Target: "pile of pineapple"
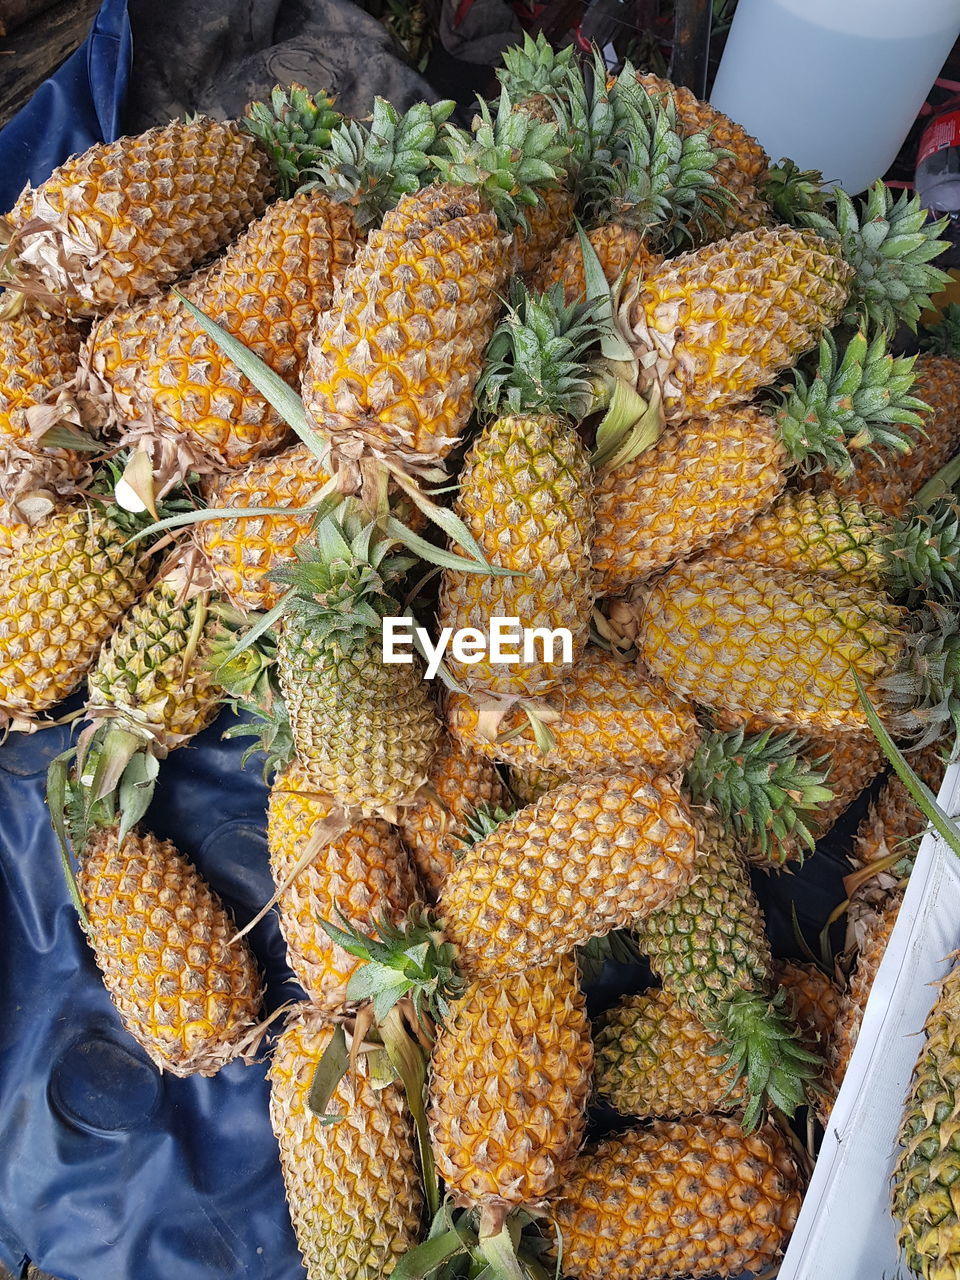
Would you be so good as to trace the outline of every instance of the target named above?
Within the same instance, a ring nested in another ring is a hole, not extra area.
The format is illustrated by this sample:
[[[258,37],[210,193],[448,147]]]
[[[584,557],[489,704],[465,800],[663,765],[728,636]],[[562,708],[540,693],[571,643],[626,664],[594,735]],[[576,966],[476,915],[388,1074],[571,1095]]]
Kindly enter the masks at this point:
[[[879,791],[857,835],[845,957],[835,972],[774,963],[748,870],[799,860],[884,768],[864,702],[871,702],[935,787],[960,706],[960,518],[950,495],[960,434],[960,365],[947,353],[892,356],[889,342],[940,286],[937,233],[915,201],[876,187],[859,204],[785,162],[776,167],[738,126],[668,82],[530,40],[505,56],[499,101],[479,104],[470,130],[450,123],[450,102],[344,120],[325,96],[280,89],[236,123],[199,118],[89,149],[22,196],[4,221],[0,341],[0,718],[12,732],[79,717],[76,745],[50,768],[49,803],[81,921],[125,1026],[163,1071],[206,1074],[262,1051],[261,977],[243,934],[187,859],[145,826],[161,761],[232,705],[266,762],[272,901],[305,1002],[291,1009],[271,1051],[271,1109],[294,1227],[309,1276],[362,1280],[391,1276],[699,1277],[764,1270],[780,1256],[796,1218],[809,1159],[786,1122],[805,1104],[827,1117],[900,897],[922,821],[896,782]],[[662,984],[587,1020],[583,976],[639,953]],[[410,616],[434,642],[466,633],[428,681],[422,660],[384,661],[383,619]],[[497,617],[540,635],[518,661],[497,663],[483,646]],[[587,1107],[595,1093],[627,1118],[621,1133],[586,1143]],[[82,711],[56,710],[87,681]],[[549,653],[542,632],[567,635]]]

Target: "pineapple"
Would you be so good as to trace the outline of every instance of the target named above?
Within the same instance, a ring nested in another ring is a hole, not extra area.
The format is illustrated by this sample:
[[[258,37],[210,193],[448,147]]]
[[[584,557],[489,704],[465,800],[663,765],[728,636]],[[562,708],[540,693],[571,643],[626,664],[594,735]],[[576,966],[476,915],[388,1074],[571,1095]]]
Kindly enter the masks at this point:
[[[427,781],[411,802],[398,811],[398,831],[413,859],[422,883],[433,899],[439,894],[446,878],[453,869],[468,834],[466,820],[475,809],[496,809],[506,803],[506,790],[493,763],[445,733],[432,760]]]
[[[500,735],[493,740],[485,736],[482,715],[467,696],[451,692],[447,696],[447,718],[450,731],[473,749],[523,770],[542,769],[555,773],[585,775],[621,770],[635,764],[668,772],[684,767],[693,756],[700,732],[691,705],[669,695],[660,682],[647,675],[637,664],[624,664],[591,645],[564,681],[542,701],[551,714],[548,721],[553,743],[544,755],[524,714],[518,709],[511,709],[499,725]]]
[[[173,282],[226,245],[263,209],[271,191],[270,165],[257,143],[236,124],[199,117],[92,147],[64,162],[39,188],[26,187],[9,216],[9,283],[74,316],[100,315]]]
[[[456,443],[469,417],[474,387],[499,308],[499,293],[510,270],[511,241],[500,229],[498,217],[511,224],[520,205],[536,203],[535,186],[555,182],[565,150],[556,143],[556,127],[515,111],[504,94],[494,119],[484,103],[474,138],[448,126],[449,159],[434,158],[442,181],[402,198],[370,237],[335,292],[331,309],[317,322],[302,383],[305,406],[348,470],[365,454],[415,473],[436,474],[443,458]]]
[[[483,654],[474,664],[448,659],[449,672],[471,693],[540,695],[557,685],[579,660],[586,645],[592,604],[590,462],[573,423],[589,411],[593,394],[580,358],[597,336],[589,309],[561,304],[558,295],[532,295],[520,284],[514,288],[506,318],[493,334],[477,396],[482,413],[492,418],[476,438],[463,463],[455,509],[491,564],[521,576],[489,578],[448,569],[441,579],[439,626],[459,630],[469,626],[489,636],[491,617],[516,617],[524,628],[566,629],[573,639],[564,661],[530,660],[504,667]]]
[[[665,989],[625,997],[600,1017],[595,1038],[595,1081],[597,1092],[619,1113],[640,1117],[681,1117],[707,1113],[737,1110],[743,1103],[745,1091],[743,1083],[727,1065],[728,1053],[719,1036],[707,1029],[686,1007]]]
[[[802,1046],[813,1054],[821,1053],[831,1037],[840,1012],[841,993],[834,981],[821,969],[814,964],[783,961],[775,965],[775,976],[781,987],[786,989],[792,999],[793,1020],[797,1028]]]
[[[138,522],[118,509],[91,499],[90,504],[56,511],[35,527],[16,549],[18,554],[0,559],[0,722],[22,727],[69,695],[79,685],[121,617],[147,587],[150,555],[143,542],[127,545],[127,540]]]
[[[331,1114],[342,1118],[332,1123],[314,1113],[309,1102],[315,1071],[336,1026],[319,1008],[304,1004],[288,1023],[276,1046],[268,1075],[271,1083],[270,1118],[280,1149],[280,1159],[291,1218],[308,1280],[382,1280],[419,1239],[423,1206],[413,1124],[399,1085],[376,1078],[369,1053],[360,1048],[355,1067],[339,1082],[328,1106]]]
[[[346,985],[359,962],[335,944],[318,924],[342,911],[354,926],[368,928],[384,916],[398,923],[417,897],[416,878],[410,859],[394,831],[380,818],[360,818],[341,831],[331,828],[331,839],[326,843],[316,837],[335,815],[335,799],[323,793],[299,763],[293,761],[275,779],[270,790],[267,833],[272,876],[281,892],[278,904],[280,929],[287,946],[287,960],[314,1006],[335,1014],[347,1002]],[[283,888],[313,842],[319,845],[313,859]]]
[[[157,331],[152,310],[133,315],[133,329],[118,342],[122,353],[126,341],[138,362],[127,384],[114,387],[114,414],[124,426],[123,439],[153,448],[158,471],[166,479],[170,473],[182,475],[188,466],[200,470],[242,466],[284,444],[289,430],[280,415],[238,373],[214,340],[182,306]],[[316,315],[330,304],[331,289],[353,257],[359,234],[349,209],[316,192],[305,192],[273,205],[230,249],[194,295],[193,303],[246,345],[291,385],[296,385],[305,357],[309,334]],[[112,369],[101,361],[95,338],[91,360],[94,375],[110,384]],[[145,355],[142,349],[141,324],[151,335]],[[129,362],[120,366],[121,380],[128,378]]]
[[[284,593],[282,587],[266,576],[270,571],[294,560],[296,546],[309,538],[311,518],[306,515],[266,514],[259,516],[212,519],[199,525],[196,539],[206,561],[225,594],[236,607],[247,612],[268,611],[278,605]],[[306,444],[298,444],[268,457],[255,460],[242,469],[209,478],[203,490],[210,508],[289,507],[295,511],[318,501],[331,476]]]
[[[869,727],[853,677],[856,672],[868,695],[898,733],[920,735],[921,743],[936,736],[938,723],[955,713],[954,675],[941,655],[953,652],[956,623],[947,613],[932,607],[909,618],[883,596],[864,588],[847,591],[833,582],[740,563],[719,560],[676,566],[654,584],[648,594],[638,644],[641,657],[677,696],[694,698],[740,716],[761,715],[767,722],[795,726],[814,733],[867,731]]]
[[[806,1082],[815,1074],[816,1059],[801,1048],[783,1016],[783,997],[773,997],[772,960],[761,911],[736,843],[725,834],[715,818],[701,814],[695,878],[670,901],[635,924],[639,948],[647,954],[666,991],[716,1035],[728,1054],[728,1063],[744,1083],[748,1099],[744,1120],[746,1127],[754,1127],[764,1106],[772,1104],[790,1116],[803,1101]]]
[[[349,509],[340,522],[328,516],[318,526],[312,543],[299,547],[296,565],[274,571],[274,579],[295,588],[281,623],[278,645],[278,672],[298,758],[319,789],[330,792],[343,806],[393,819],[397,805],[410,801],[425,780],[442,732],[418,664],[387,666],[382,658],[381,618],[400,614],[400,605],[388,592],[412,564],[412,559],[393,553],[393,541]]]
[[[911,395],[912,360],[888,356],[883,332],[869,341],[861,332],[848,340],[841,357],[831,336],[822,339],[815,375],[809,379],[795,370],[791,390],[768,411],[755,405],[731,405],[669,426],[657,442],[625,464],[600,466],[595,485],[596,523],[594,563],[603,593],[620,592],[657,570],[706,548],[732,548],[714,553],[739,559],[738,546],[747,546],[746,559],[753,555],[749,531],[759,515],[779,497],[793,469],[849,468],[854,445],[894,446],[905,440],[904,427],[917,424],[922,403]],[[757,524],[755,539],[764,538],[764,554],[768,554],[768,522]],[[869,535],[858,528],[850,534],[856,549]],[[792,497],[784,497],[782,510],[789,516]]]
[[[133,831],[120,840],[116,826],[93,830],[82,850],[77,885],[88,919],[87,934],[107,989],[127,1030],[158,1067],[177,1076],[214,1075],[224,1064],[253,1049],[261,1000],[261,983],[254,959],[245,941],[232,940],[236,928],[219,898],[191,864],[170,842]]]
[[[534,803],[550,791],[570,780],[568,776],[537,768],[522,768],[511,766],[507,771],[510,792],[520,807]]]
[[[734,1119],[711,1115],[687,1121],[658,1121],[586,1146],[563,1187],[551,1200],[551,1213],[561,1238],[563,1271],[575,1280],[669,1280],[673,1277],[737,1277],[743,1272],[761,1272],[777,1260],[796,1222],[801,1202],[801,1177],[789,1144],[777,1126],[770,1124],[747,1136]]]
[[[915,852],[919,838],[927,828],[927,821],[899,777],[891,774],[869,807],[854,836],[852,854],[856,866],[867,866],[896,853],[908,859]],[[936,795],[942,782],[946,766],[942,742],[934,742],[909,756],[910,767]]]
[[[483,1208],[488,1206],[535,1207],[564,1180],[584,1138],[593,1060],[590,1028],[574,955],[565,955],[518,973],[471,982],[438,1029],[432,1056],[428,1116],[437,1167],[455,1203]]]
[[[832,799],[823,803],[813,816],[818,839],[831,829],[839,818],[884,769],[886,760],[882,749],[874,734],[850,734],[808,738],[802,754],[808,759],[825,762],[828,767],[826,781],[833,794]]]
[[[960,968],[954,955],[951,971],[942,983],[936,1001],[925,1023],[925,1042],[914,1067],[911,1086],[900,1127],[900,1149],[893,1178],[893,1211],[900,1224],[899,1241],[909,1271],[928,1280],[950,1280],[960,1271],[960,1220],[955,1191],[955,1171],[958,1159],[957,1114],[957,1060],[960,1049],[960,1008],[957,1003]]]
[[[505,972],[521,972],[571,950],[577,944],[627,924],[669,902],[694,875],[695,834],[686,803],[670,779],[636,771],[631,775],[564,784],[499,824],[488,836],[469,847],[444,884],[439,903],[447,938],[455,945],[461,971],[469,978],[499,977]]]
[[[274,185],[280,197],[286,199],[295,193],[315,167],[323,163],[334,140],[334,132],[343,120],[334,109],[334,99],[323,91],[312,96],[303,85],[293,81],[287,88],[277,84],[271,93],[269,102],[251,102],[246,108],[240,127],[256,139],[269,156],[274,174]]]

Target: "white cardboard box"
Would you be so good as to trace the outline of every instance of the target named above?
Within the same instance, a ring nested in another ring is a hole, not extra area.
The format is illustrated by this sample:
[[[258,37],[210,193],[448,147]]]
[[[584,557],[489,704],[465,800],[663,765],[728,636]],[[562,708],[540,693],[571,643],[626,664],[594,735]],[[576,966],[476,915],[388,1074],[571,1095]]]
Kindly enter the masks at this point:
[[[939,836],[929,831],[921,845],[899,915],[867,1005],[860,1033],[827,1128],[826,1134],[795,1230],[779,1273],[779,1280],[892,1280],[907,1273],[900,1260],[891,1208],[891,1178],[897,1150],[897,1134],[914,1064],[922,1045],[923,1024],[936,996],[936,984],[949,971],[948,957],[960,947],[960,860]],[[960,814],[960,762],[949,767],[938,799],[949,814]]]

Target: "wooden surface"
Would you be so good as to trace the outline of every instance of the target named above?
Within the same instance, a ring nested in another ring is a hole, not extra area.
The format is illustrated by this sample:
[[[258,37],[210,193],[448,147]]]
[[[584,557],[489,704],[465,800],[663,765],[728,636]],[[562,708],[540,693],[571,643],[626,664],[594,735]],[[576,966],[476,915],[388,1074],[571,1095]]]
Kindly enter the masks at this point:
[[[101,0],[61,0],[55,5],[0,40],[0,128],[27,101],[34,91],[83,41]]]

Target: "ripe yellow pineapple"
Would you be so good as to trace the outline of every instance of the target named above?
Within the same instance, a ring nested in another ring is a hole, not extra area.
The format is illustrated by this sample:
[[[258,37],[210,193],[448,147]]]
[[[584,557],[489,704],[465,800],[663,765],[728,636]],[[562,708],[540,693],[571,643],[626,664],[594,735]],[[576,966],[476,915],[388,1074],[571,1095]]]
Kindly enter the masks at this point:
[[[478,1207],[535,1207],[564,1180],[584,1138],[593,1062],[590,1028],[575,957],[570,954],[518,973],[471,982],[439,1027],[431,1061],[428,1116],[437,1166],[455,1203]]]
[[[321,843],[314,857],[281,894],[278,904],[280,930],[286,943],[289,966],[315,1006],[334,1014],[347,1003],[346,984],[360,962],[334,943],[319,924],[321,920],[337,919],[341,911],[354,926],[368,930],[382,916],[398,923],[417,898],[417,882],[410,858],[394,830],[379,818],[365,818],[356,820],[328,843]],[[322,823],[336,816],[336,799],[324,793],[296,761],[276,776],[271,787],[268,809],[268,841],[271,871],[278,888],[287,882]]]
[[[447,722],[452,733],[476,750],[523,770],[541,768],[557,774],[580,775],[617,771],[636,764],[668,772],[685,766],[694,754],[700,733],[691,705],[668,694],[665,687],[642,671],[639,665],[622,663],[595,647],[589,647],[564,682],[544,698],[544,706],[557,716],[548,721],[554,744],[544,755],[526,718],[519,709],[511,709],[499,724],[499,737],[493,741],[484,736],[480,713],[468,697],[454,693],[447,694]]]
[[[916,852],[919,837],[926,829],[927,821],[899,777],[891,774],[869,807],[854,836],[852,854],[854,864],[860,867],[870,865],[895,853],[909,860]],[[907,756],[910,766],[918,776],[935,794],[939,791],[946,767],[943,742],[937,741]]]
[[[470,415],[474,387],[499,308],[499,292],[511,268],[511,239],[500,230],[498,214],[511,225],[518,205],[530,203],[537,185],[551,185],[566,151],[556,143],[556,127],[515,111],[504,96],[494,119],[484,104],[474,137],[449,127],[450,160],[436,160],[442,182],[403,197],[372,234],[336,291],[331,309],[318,322],[302,384],[305,405],[348,467],[365,453],[415,471],[432,471],[456,443]]]
[[[812,817],[818,838],[827,832],[839,818],[881,772],[885,766],[885,756],[874,734],[850,734],[807,737],[803,752],[807,759],[825,761],[828,767],[827,784],[833,793],[832,799],[823,803]]]
[[[793,1007],[791,1011],[803,1046],[811,1053],[821,1054],[832,1035],[840,1012],[841,993],[835,982],[815,964],[783,961],[775,965],[775,976],[781,987],[786,989],[792,998]]]
[[[757,523],[758,516],[778,498],[792,471],[823,466],[837,470],[850,466],[850,456],[867,443],[885,448],[906,437],[905,426],[917,424],[920,403],[911,393],[911,360],[889,357],[883,332],[868,341],[863,332],[852,336],[841,353],[830,335],[821,342],[816,374],[810,379],[794,371],[792,386],[781,402],[766,410],[753,405],[733,405],[674,424],[653,445],[625,464],[600,466],[595,484],[596,522],[594,561],[603,592],[619,592],[659,569],[708,547],[711,554],[764,561],[781,547],[807,566],[818,567],[832,554],[829,550],[818,560],[804,543],[804,533],[815,547],[837,534],[829,509],[824,509],[819,536],[810,517],[804,520],[793,510],[794,496],[785,494],[777,508],[786,523],[781,531],[771,515]],[[847,567],[867,533],[849,532],[855,550],[844,560],[845,543],[828,543],[839,563]]]
[[[607,223],[591,229],[586,234],[609,284],[613,286],[625,269],[641,277],[657,270],[663,262],[663,255],[650,247],[642,231],[619,223]],[[583,261],[583,251],[578,237],[568,237],[559,244],[545,260],[541,259],[539,266],[533,277],[533,284],[538,290],[546,291],[559,285],[568,301],[584,297],[587,289]]]
[[[773,1123],[747,1136],[734,1119],[710,1115],[687,1121],[661,1121],[585,1146],[563,1188],[551,1200],[550,1211],[562,1238],[564,1272],[577,1280],[670,1280],[674,1277],[737,1277],[743,1272],[761,1272],[778,1259],[795,1224],[801,1201],[801,1177],[788,1142]]]
[[[293,559],[296,546],[310,537],[311,517],[266,514],[257,517],[227,518],[206,521],[198,526],[197,540],[214,575],[233,604],[246,612],[267,611],[278,605],[284,589],[265,574]],[[300,443],[264,459],[255,460],[242,469],[211,478],[203,490],[210,508],[305,507],[317,502],[319,493],[330,479],[328,471],[307,446]]]
[[[336,1025],[319,1008],[303,1004],[288,1023],[276,1046],[269,1071],[271,1124],[277,1141],[292,1224],[309,1280],[381,1280],[420,1239],[423,1202],[413,1125],[399,1083],[382,1084],[375,1078],[368,1053],[361,1048],[355,1068],[342,1077],[328,1105],[328,1114],[342,1117],[336,1124],[323,1120],[310,1109],[309,1100],[316,1068]]]
[[[595,1082],[598,1093],[621,1114],[640,1117],[678,1117],[737,1110],[743,1106],[745,1091],[735,1072],[727,1068],[728,1052],[719,1036],[711,1031],[665,989],[624,997],[600,1017],[595,1037]]]
[[[589,458],[573,423],[591,409],[592,391],[581,357],[596,339],[596,327],[590,310],[563,306],[555,295],[532,295],[520,284],[513,289],[506,318],[496,330],[486,355],[486,367],[478,388],[478,404],[490,420],[476,438],[463,463],[455,509],[491,564],[516,573],[516,577],[482,576],[449,569],[442,575],[438,619],[440,627],[473,628],[489,637],[492,617],[518,618],[520,628],[568,631],[572,642],[567,656],[538,654],[511,665],[494,663],[488,651],[472,664],[448,658],[450,672],[467,690],[481,698],[494,694],[543,695],[575,668],[586,646],[593,600],[591,472]]]
[[[631,775],[564,784],[499,824],[490,834],[470,847],[445,881],[438,906],[448,940],[455,945],[460,969],[469,978],[497,977],[504,972],[520,972],[571,950],[577,944],[628,924],[668,903],[690,881],[695,869],[696,841],[688,806],[671,780],[637,771]]]
[[[12,282],[79,316],[97,315],[171,283],[229,243],[262,210],[271,191],[270,165],[259,145],[234,122],[220,122],[202,116],[186,123],[180,121],[106,144],[98,144],[64,162],[39,188],[27,187],[9,215]]]
[[[236,927],[221,901],[188,860],[170,842],[133,831],[119,842],[117,827],[93,830],[81,854],[77,884],[89,921],[88,936],[106,986],[127,1030],[160,1068],[178,1076],[215,1074],[225,1063],[255,1047],[256,1024],[261,1001],[261,983],[254,959],[245,941],[231,941]]]
[[[23,722],[56,705],[78,686],[97,657],[99,649],[123,615],[147,586],[149,563],[146,543],[125,544],[135,525],[117,507],[105,507],[94,501],[87,506],[73,506],[46,517],[17,548],[17,554],[0,559],[0,723]]]
[[[431,763],[426,782],[410,803],[399,808],[397,819],[399,833],[410,852],[422,883],[433,899],[437,897],[447,876],[454,867],[468,833],[465,823],[475,809],[496,809],[506,802],[506,790],[493,763],[445,733]]]

